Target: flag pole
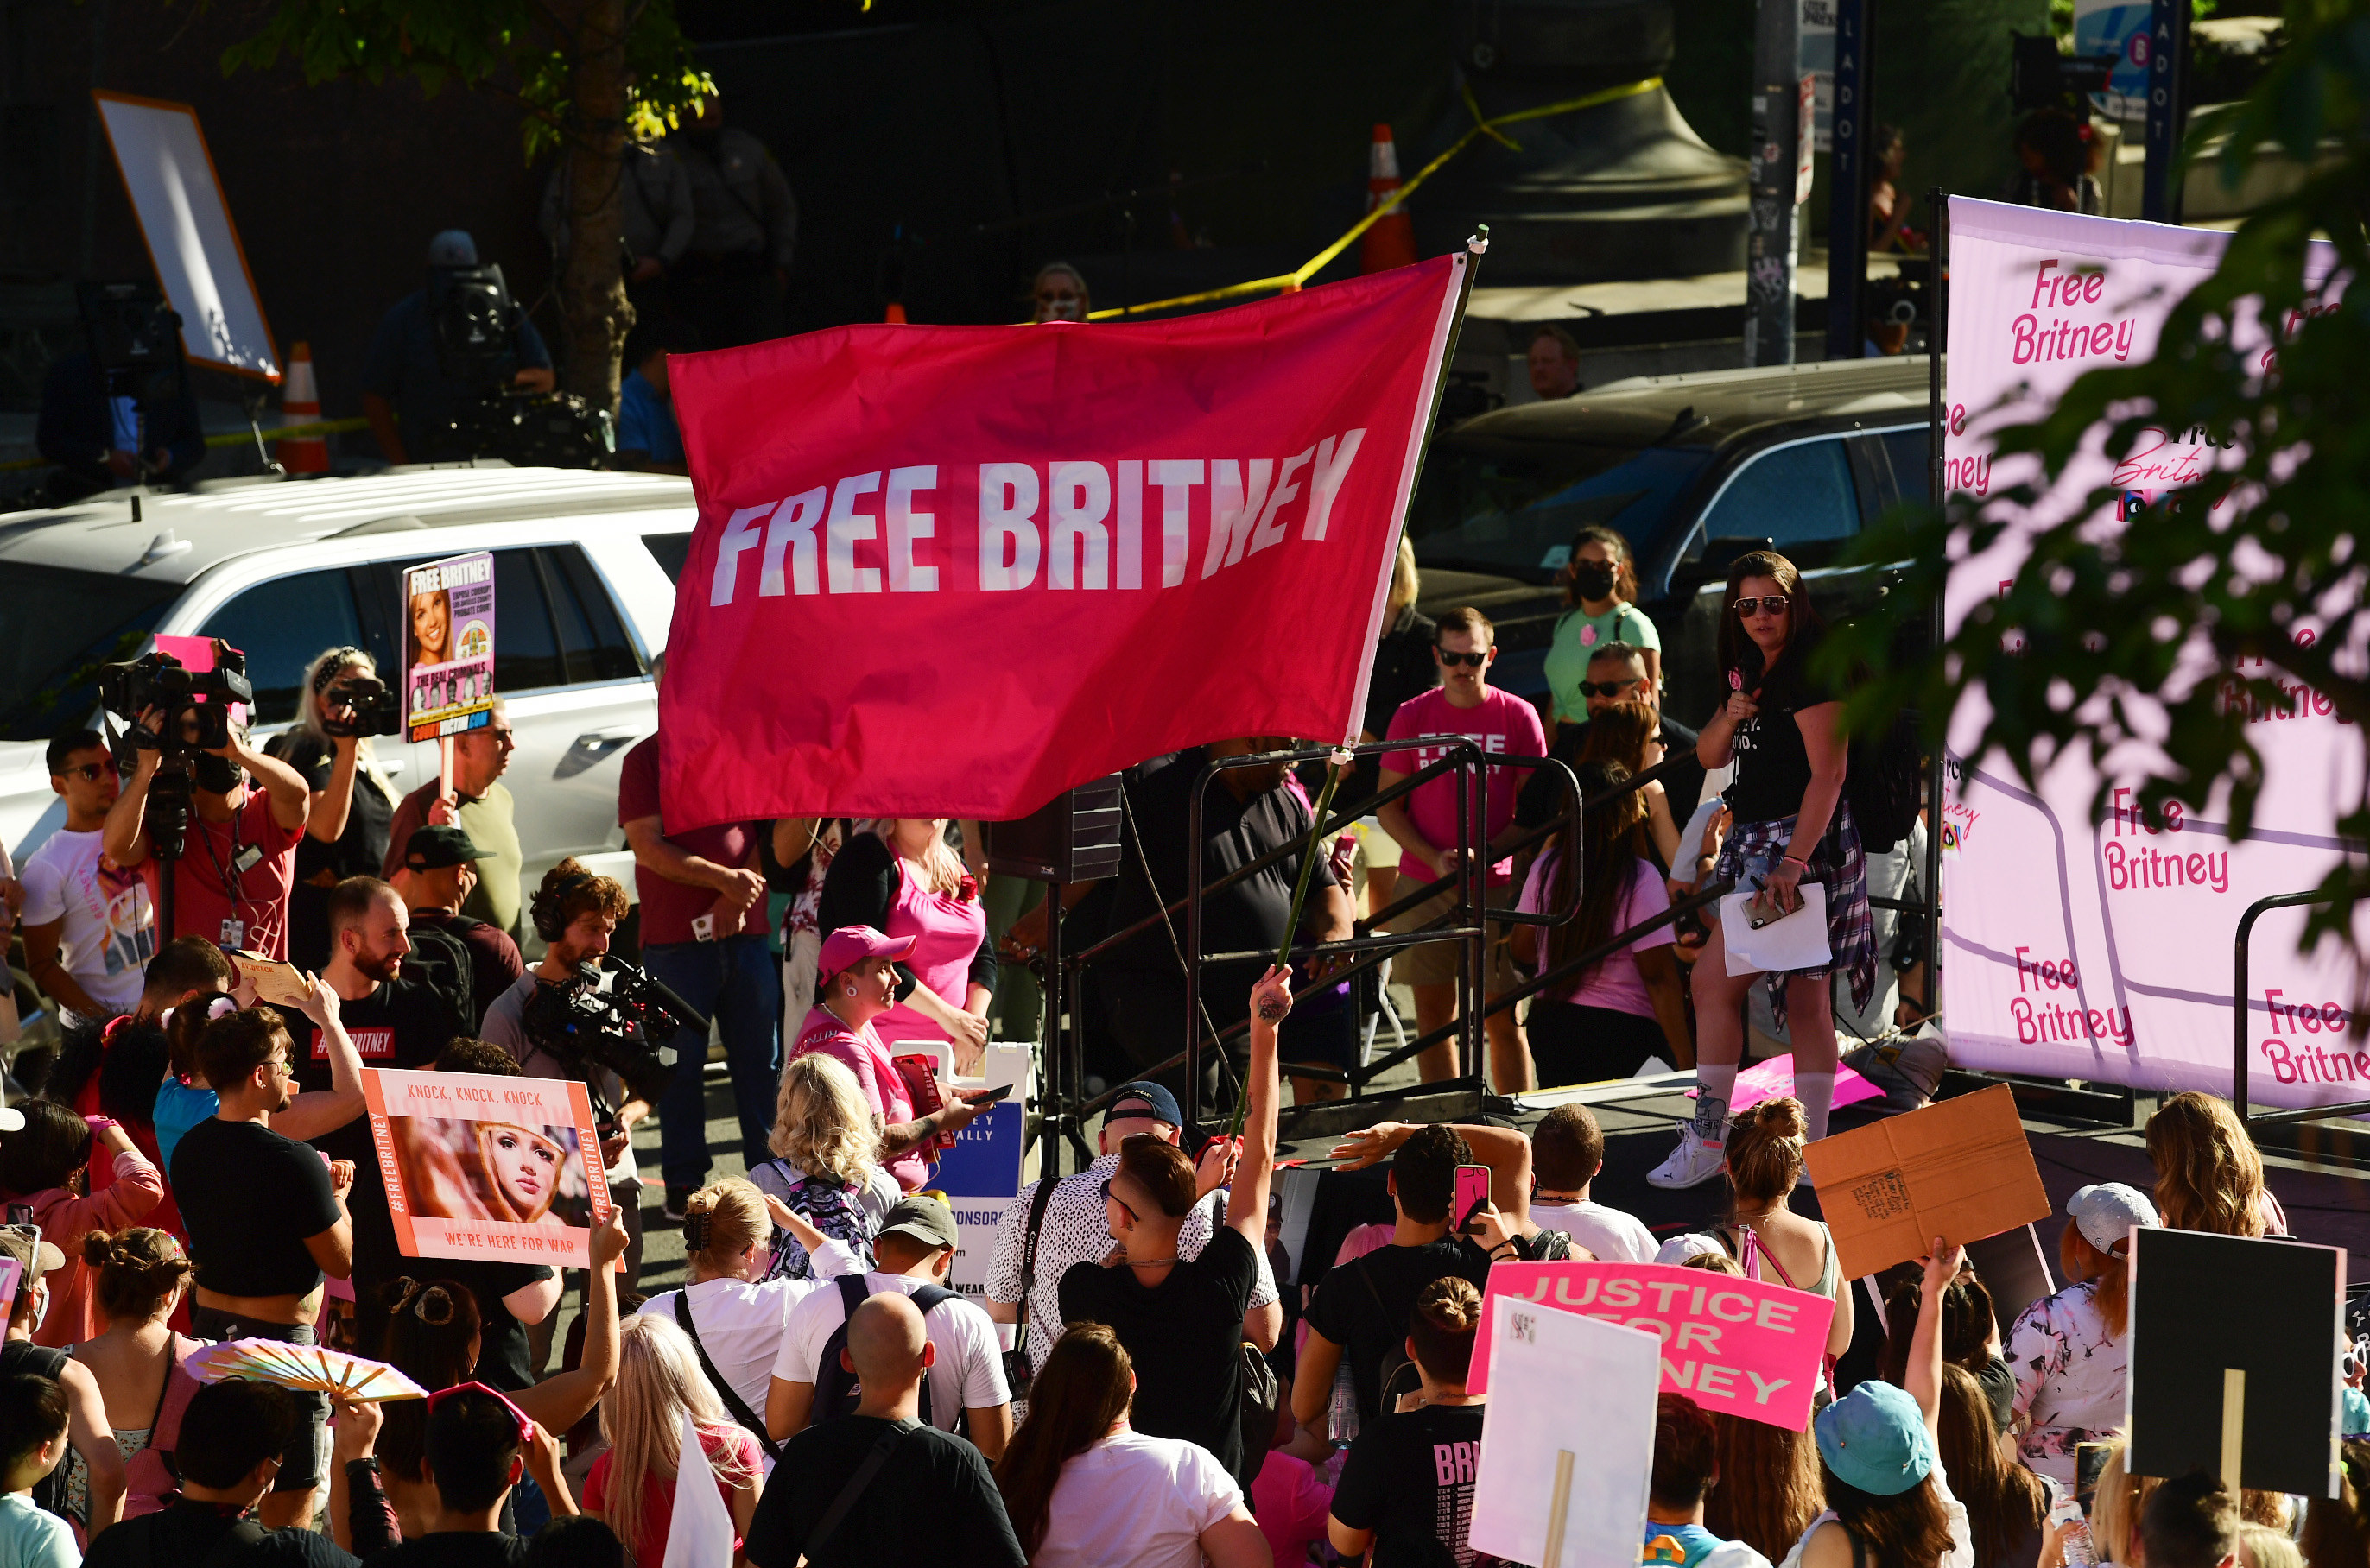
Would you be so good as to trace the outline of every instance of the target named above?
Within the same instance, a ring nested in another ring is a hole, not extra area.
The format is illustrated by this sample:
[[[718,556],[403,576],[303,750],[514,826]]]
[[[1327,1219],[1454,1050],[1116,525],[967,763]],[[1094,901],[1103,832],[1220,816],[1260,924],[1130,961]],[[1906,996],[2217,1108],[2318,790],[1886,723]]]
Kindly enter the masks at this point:
[[[1329,755],[1325,780],[1313,808],[1311,826],[1304,849],[1288,921],[1274,962],[1276,967],[1289,967],[1291,946],[1297,933],[1321,847],[1323,828],[1340,779],[1355,761],[1350,748],[1357,733],[1359,715],[1350,715],[1350,734]],[[1481,223],[1467,244],[1457,299],[1431,393],[1410,498],[1420,487],[1422,469],[1461,337],[1478,266],[1488,246],[1489,226]],[[1246,1113],[1247,1095],[1239,1095],[1226,1135],[1239,1138]],[[1398,529],[1404,531],[1406,520],[1401,517]]]

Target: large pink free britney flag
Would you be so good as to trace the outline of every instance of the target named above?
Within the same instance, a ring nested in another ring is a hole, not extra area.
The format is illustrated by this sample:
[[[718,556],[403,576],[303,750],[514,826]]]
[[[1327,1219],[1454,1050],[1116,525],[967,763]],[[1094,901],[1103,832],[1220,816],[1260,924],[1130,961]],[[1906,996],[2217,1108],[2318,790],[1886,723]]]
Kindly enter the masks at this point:
[[[995,326],[855,326],[671,361],[670,375],[700,513],[678,589],[661,702],[662,818],[669,832],[713,822],[825,813],[1018,818],[1074,785],[1172,750],[1230,736],[1355,738],[1396,549],[1470,258],[1462,254],[1213,314],[1157,322]]]

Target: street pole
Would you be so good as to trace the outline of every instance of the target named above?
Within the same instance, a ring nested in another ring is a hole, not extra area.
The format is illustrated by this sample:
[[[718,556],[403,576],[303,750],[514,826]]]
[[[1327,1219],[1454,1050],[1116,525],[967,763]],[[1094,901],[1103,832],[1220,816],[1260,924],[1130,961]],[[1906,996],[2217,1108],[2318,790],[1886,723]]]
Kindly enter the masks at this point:
[[[1872,156],[1882,150],[1869,146],[1872,37],[1870,29],[1875,0],[1835,0],[1834,82],[1831,120],[1831,205],[1828,247],[1827,357],[1832,360],[1861,358],[1866,341],[1864,300]]]
[[[1795,275],[1798,230],[1798,156],[1804,128],[1801,124],[1801,0],[1759,0],[1756,21],[1746,314],[1743,330],[1743,361],[1747,367],[1794,362]]]
[[[2192,0],[2152,0],[2147,36],[2147,83],[2142,216],[2146,221],[2176,224],[2181,222],[2180,172],[2176,166],[2185,130],[2186,81]]]

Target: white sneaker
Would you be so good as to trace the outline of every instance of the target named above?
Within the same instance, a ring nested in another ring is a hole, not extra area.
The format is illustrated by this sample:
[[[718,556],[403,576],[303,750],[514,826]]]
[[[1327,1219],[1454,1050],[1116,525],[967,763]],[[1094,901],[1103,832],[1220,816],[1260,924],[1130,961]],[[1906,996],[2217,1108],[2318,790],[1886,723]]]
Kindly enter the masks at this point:
[[[1720,1143],[1707,1143],[1695,1134],[1691,1126],[1682,1129],[1677,1147],[1662,1163],[1646,1176],[1650,1185],[1667,1189],[1685,1189],[1698,1186],[1721,1175],[1724,1165],[1724,1146]]]

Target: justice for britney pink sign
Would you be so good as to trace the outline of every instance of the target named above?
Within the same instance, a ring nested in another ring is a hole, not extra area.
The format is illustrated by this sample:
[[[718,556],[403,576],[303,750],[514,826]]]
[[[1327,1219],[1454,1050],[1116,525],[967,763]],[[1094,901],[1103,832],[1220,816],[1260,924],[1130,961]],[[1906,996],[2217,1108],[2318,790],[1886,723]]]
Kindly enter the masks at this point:
[[[1490,1271],[1481,1320],[1490,1323],[1494,1300],[1507,1297],[1654,1333],[1662,1342],[1662,1391],[1687,1394],[1704,1408],[1798,1431],[1807,1426],[1834,1310],[1833,1299],[1751,1279],[1665,1265],[1597,1262],[1506,1262]],[[1490,1335],[1478,1336],[1467,1389],[1476,1394],[1488,1391]]]

